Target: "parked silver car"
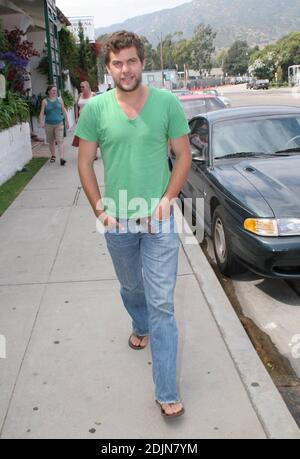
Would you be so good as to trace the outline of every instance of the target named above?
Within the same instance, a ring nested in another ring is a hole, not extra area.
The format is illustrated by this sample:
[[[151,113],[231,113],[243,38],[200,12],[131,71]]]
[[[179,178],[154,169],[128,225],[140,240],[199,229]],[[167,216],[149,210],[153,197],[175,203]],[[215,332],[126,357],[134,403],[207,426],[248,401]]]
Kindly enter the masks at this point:
[[[215,96],[210,94],[194,94],[192,95],[182,95],[178,96],[178,100],[179,99],[183,107],[186,116],[188,120],[199,114],[217,110],[226,109],[225,104]]]
[[[217,90],[215,89],[207,89],[202,92],[205,94],[210,94],[214,95],[225,104],[226,108],[230,108],[231,106],[231,102],[229,98],[222,96],[224,95]]]

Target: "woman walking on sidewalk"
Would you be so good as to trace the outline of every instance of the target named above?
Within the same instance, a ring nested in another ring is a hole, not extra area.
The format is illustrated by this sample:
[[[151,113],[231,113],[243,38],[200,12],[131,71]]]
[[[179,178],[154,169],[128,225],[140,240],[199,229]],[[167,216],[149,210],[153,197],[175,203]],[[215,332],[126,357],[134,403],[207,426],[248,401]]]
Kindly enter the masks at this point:
[[[80,93],[75,106],[75,117],[76,123],[77,123],[81,112],[89,100],[96,95],[95,93],[91,91],[90,85],[88,81],[85,81],[80,84],[81,93]],[[72,144],[73,147],[79,147],[79,137],[75,136],[74,137]],[[94,158],[97,159],[97,156]]]
[[[95,93],[91,91],[90,85],[88,81],[85,81],[80,84],[81,93],[80,93],[75,106],[75,119],[77,124],[80,114],[80,113],[86,105],[89,100],[96,95]],[[79,137],[75,135],[73,139],[72,146],[77,148],[78,146],[79,148]],[[96,160],[98,159],[97,154],[97,152],[94,159]]]
[[[40,127],[45,127],[46,136],[49,146],[51,155],[50,160],[51,163],[55,162],[56,158],[55,151],[55,144],[57,143],[59,151],[61,167],[65,165],[66,161],[64,158],[64,126],[63,121],[65,120],[66,129],[69,129],[68,116],[62,99],[57,96],[57,88],[54,84],[47,87],[46,93],[47,97],[42,102],[41,111],[39,117],[39,123]]]
[[[75,115],[76,123],[77,123],[80,113],[80,112],[86,104],[91,98],[95,96],[95,93],[91,91],[91,89],[90,85],[88,81],[84,81],[80,83],[80,87],[81,91],[78,97],[75,107]]]

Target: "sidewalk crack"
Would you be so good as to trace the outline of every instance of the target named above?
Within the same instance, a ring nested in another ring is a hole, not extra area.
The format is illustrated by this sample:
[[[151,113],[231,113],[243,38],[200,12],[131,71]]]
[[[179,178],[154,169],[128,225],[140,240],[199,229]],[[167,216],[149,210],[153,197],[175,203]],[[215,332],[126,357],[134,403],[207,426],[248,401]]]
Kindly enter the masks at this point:
[[[78,187],[76,191],[72,206],[77,206],[78,204],[79,199],[82,188],[83,187],[79,186]]]

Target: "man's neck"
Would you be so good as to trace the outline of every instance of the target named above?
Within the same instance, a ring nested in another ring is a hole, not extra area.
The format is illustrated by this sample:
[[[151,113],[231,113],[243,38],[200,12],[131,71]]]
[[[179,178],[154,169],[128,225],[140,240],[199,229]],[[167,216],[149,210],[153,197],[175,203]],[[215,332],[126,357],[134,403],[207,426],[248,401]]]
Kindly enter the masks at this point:
[[[124,91],[118,87],[116,88],[116,92],[117,100],[124,103],[130,104],[134,103],[138,101],[144,96],[148,93],[148,89],[146,85],[140,84],[136,90],[130,92]]]

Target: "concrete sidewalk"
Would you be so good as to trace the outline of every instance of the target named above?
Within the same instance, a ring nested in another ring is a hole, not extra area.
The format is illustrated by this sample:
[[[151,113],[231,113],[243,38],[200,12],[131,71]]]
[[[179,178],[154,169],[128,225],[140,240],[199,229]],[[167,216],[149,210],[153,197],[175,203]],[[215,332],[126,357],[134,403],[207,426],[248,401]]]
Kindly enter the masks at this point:
[[[58,162],[44,166],[0,220],[1,249],[0,254],[0,334],[6,338],[6,359],[0,359],[0,418],[1,438],[140,438],[144,439],[235,438],[300,438],[300,432],[259,359],[201,250],[197,245],[186,245],[183,235],[175,302],[180,336],[179,361],[179,380],[181,393],[186,409],[185,417],[165,421],[154,401],[150,350],[135,352],[128,347],[127,342],[131,327],[130,321],[123,308],[113,267],[103,237],[96,232],[95,219],[80,186],[76,164],[76,155],[69,138],[67,142],[67,164],[62,168]],[[99,180],[103,184],[102,161],[97,161],[95,165]]]

